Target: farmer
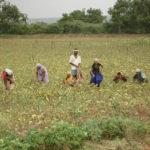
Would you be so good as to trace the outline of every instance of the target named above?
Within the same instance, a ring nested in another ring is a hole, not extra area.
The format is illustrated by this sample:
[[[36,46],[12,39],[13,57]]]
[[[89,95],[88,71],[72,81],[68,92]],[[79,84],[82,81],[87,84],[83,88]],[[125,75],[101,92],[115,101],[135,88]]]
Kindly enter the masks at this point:
[[[65,80],[64,81],[65,84],[68,84],[73,85],[74,81],[72,78],[73,78],[71,72],[67,72],[67,76]]]
[[[117,83],[119,82],[119,80],[126,82],[127,81],[127,77],[126,76],[121,74],[121,72],[118,72],[116,76],[114,77],[113,81]]]
[[[73,50],[74,54],[70,56],[70,58],[69,62],[71,65],[72,76],[77,79],[77,69],[80,68],[81,60],[81,58],[78,54],[79,50],[76,48]]]
[[[140,69],[136,69],[136,73],[133,78],[133,81],[137,81],[136,80],[141,83],[147,83],[148,82],[147,78]]]
[[[14,88],[15,79],[14,78],[13,71],[9,69],[5,69],[3,72],[2,76],[3,88],[5,90],[13,90]]]
[[[95,59],[94,64],[93,64],[90,72],[91,76],[91,80],[90,83],[94,83],[97,87],[99,87],[101,82],[102,82],[103,78],[103,74],[102,76],[100,68],[103,68],[103,65],[99,63],[98,59]]]
[[[47,69],[39,63],[36,65],[36,76],[38,81],[40,82],[49,83],[48,74]]]

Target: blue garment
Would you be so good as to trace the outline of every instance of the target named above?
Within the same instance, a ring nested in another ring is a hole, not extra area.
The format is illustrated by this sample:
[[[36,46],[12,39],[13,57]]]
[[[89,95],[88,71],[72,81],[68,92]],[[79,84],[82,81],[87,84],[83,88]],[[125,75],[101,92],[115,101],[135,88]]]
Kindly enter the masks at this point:
[[[146,79],[146,77],[142,71],[140,70],[142,69],[136,69],[136,72],[140,72],[142,78],[145,79]]]
[[[100,84],[103,80],[103,75],[98,73],[94,73],[95,77],[94,78],[92,74],[91,76],[91,80],[90,83],[94,83],[94,84],[98,85],[99,88]]]
[[[72,70],[72,76],[75,77],[77,76],[77,70]]]

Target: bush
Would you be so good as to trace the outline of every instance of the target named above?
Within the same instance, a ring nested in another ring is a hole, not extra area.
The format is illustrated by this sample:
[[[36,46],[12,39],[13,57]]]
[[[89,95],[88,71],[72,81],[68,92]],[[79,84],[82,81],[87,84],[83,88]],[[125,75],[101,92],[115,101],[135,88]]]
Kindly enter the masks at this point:
[[[87,24],[88,23],[84,24],[84,26],[82,28],[82,33],[89,34],[90,33],[91,34],[95,34],[104,33],[105,31],[104,32],[104,28],[103,24],[91,24],[89,23]]]
[[[31,149],[29,150],[36,149],[44,149],[42,148],[47,149],[56,150],[54,149],[60,150],[67,149],[65,148],[76,149],[82,147],[83,143],[86,138],[86,133],[79,127],[70,123],[64,122],[63,121],[56,124],[52,124],[52,126],[48,128],[42,129],[44,130],[38,131],[37,129],[33,129],[28,132],[26,136],[22,139],[20,136],[12,134],[9,134],[7,137],[3,138],[0,139],[0,149],[3,150],[18,150],[22,149],[24,150]]]
[[[46,33],[46,25],[39,24],[37,23],[38,24],[33,24],[29,26],[29,32],[32,34],[37,34]]]
[[[104,26],[101,24],[100,24],[84,23],[84,22],[76,20],[77,21],[68,22],[60,23],[60,27],[63,29],[63,33],[79,33],[90,34],[88,33],[93,34],[104,33]]]
[[[54,123],[49,127],[45,128],[40,131],[36,129],[31,129],[27,134],[25,137],[21,137],[21,136],[10,133],[7,132],[6,136],[0,139],[0,149],[3,150],[19,150],[21,149],[26,150],[45,149],[50,150],[48,149],[55,150],[63,150],[68,148],[72,150],[77,149],[82,147],[85,140],[97,141],[98,142],[102,140],[103,139],[126,138],[131,138],[129,137],[143,139],[147,133],[147,126],[142,123],[141,121],[137,120],[129,120],[117,118],[100,118],[102,119],[92,121],[88,121],[88,122],[80,126],[74,125],[74,124],[62,121],[58,123]]]
[[[29,33],[28,26],[24,24],[14,23],[0,23],[0,33],[3,34],[28,34]]]
[[[70,123],[69,123],[62,121],[56,125],[52,125],[52,128],[51,126],[50,131],[48,128],[44,130],[43,135],[44,133],[45,141],[44,139],[46,147],[50,147],[54,149],[56,148],[58,149],[62,149],[67,147],[71,149],[76,149],[82,146],[84,139],[85,141],[86,134],[81,128],[77,126]]]
[[[100,141],[102,139],[107,139],[122,138],[127,136],[128,131],[130,131],[131,134],[132,132],[132,136],[140,137],[141,139],[141,135],[143,138],[146,134],[146,127],[142,122],[138,120],[139,121],[130,120],[126,120],[118,118],[101,118],[101,119],[88,122],[83,126],[83,130],[88,133],[87,139],[89,140],[96,141]]]
[[[29,148],[29,144],[26,143],[21,139],[22,138],[17,135],[12,133],[10,133],[6,136],[8,137],[2,138],[0,140],[0,149],[3,150],[27,150]]]
[[[59,25],[60,24],[55,23],[53,24],[48,25],[46,29],[46,33],[50,33],[55,34],[62,33],[61,28]]]

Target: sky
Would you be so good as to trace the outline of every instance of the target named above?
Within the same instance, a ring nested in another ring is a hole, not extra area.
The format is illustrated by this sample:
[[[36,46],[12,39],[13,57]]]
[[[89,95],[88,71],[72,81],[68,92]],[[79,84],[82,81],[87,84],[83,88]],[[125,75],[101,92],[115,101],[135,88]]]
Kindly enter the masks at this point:
[[[17,5],[17,6],[21,12],[27,14],[28,16],[28,18],[54,18],[61,17],[63,13],[69,13],[73,11],[74,10],[82,10],[83,8],[87,9],[92,8],[97,8],[102,10],[103,14],[103,15],[107,15],[107,12],[110,7],[114,7],[113,6],[117,0],[9,0],[11,3]]]

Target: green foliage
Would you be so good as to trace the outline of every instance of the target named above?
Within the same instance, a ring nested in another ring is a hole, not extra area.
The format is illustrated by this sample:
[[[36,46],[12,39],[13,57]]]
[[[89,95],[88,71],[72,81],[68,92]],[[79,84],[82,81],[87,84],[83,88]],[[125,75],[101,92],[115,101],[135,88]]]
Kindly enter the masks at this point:
[[[43,129],[40,131],[38,131],[35,129],[30,130],[24,138],[18,137],[19,136],[9,135],[8,137],[0,139],[0,149],[3,150],[17,150],[21,149],[24,150],[31,149],[29,150],[36,149],[40,149],[40,147],[42,147],[48,150],[48,149],[55,150],[62,150],[66,148],[75,149],[82,147],[84,141],[86,136],[86,133],[83,131],[77,126],[73,125],[73,124],[61,121],[57,124],[53,124],[48,128]]]
[[[6,1],[0,3],[0,33],[17,34],[23,34],[28,33],[28,30],[26,24],[27,17],[26,15],[21,13],[18,8],[14,5],[12,5],[8,2],[4,2]]]
[[[76,20],[78,21],[66,22],[62,23],[58,26],[62,29],[62,33],[79,33],[90,34],[94,34],[103,33],[104,32],[104,28],[103,24],[99,24],[85,23],[81,21]]]
[[[83,145],[85,140],[97,141],[98,142],[104,139],[124,138],[128,138],[129,134],[136,137],[137,138],[141,139],[141,137],[145,137],[147,128],[146,127],[141,121],[135,120],[129,120],[117,118],[100,118],[102,119],[90,121],[86,123],[79,127],[71,123],[66,122],[62,121],[58,123],[54,123],[49,127],[46,128],[39,131],[36,129],[31,129],[27,134],[25,137],[17,136],[19,135],[10,134],[5,137],[0,139],[0,149],[3,150],[20,150],[18,149],[27,150],[42,149],[49,150],[47,149],[56,150],[62,150],[68,148],[72,150],[75,149],[81,148]]]
[[[84,8],[81,12],[81,10],[76,10],[72,12],[69,14],[63,14],[63,16],[59,21],[59,23],[63,23],[67,22],[76,21],[76,20],[81,21],[86,23],[90,23],[95,24],[102,23],[104,18],[102,15],[102,13],[100,9],[94,9],[90,8],[90,10],[89,8],[86,12]]]
[[[8,2],[5,2],[1,4],[0,7],[0,22],[2,23],[7,23],[5,22],[13,23],[11,22],[16,23],[26,23],[27,17],[26,15],[21,13],[18,8],[14,5],[12,5]]]
[[[100,9],[95,9],[89,8],[91,9],[87,10],[87,18],[86,16],[87,20],[86,22],[93,23],[93,24],[96,23],[94,24],[102,23],[104,18],[103,19],[102,13]]]
[[[46,33],[46,31],[47,25],[38,24],[37,22],[37,24],[33,24],[29,26],[28,25],[29,31],[29,33],[34,34]]]
[[[150,31],[150,27],[149,29],[150,23],[150,1],[148,0],[118,0],[114,6],[113,8],[109,9],[109,13],[112,17],[111,21],[112,19],[113,24],[117,26],[117,32],[122,33],[120,32],[131,33],[149,33]]]
[[[91,8],[87,10],[83,9],[84,10],[76,10],[68,14],[66,13],[63,14],[61,19],[56,23],[47,25],[48,24],[39,23],[28,25],[26,24],[27,18],[26,14],[21,13],[17,7],[17,6],[13,5],[6,1],[2,0],[0,4],[0,33],[3,34],[39,34],[44,33],[55,34],[59,34],[80,33],[87,34],[110,33],[135,33],[139,34],[144,33],[150,33],[150,1],[148,0],[118,0],[113,7],[114,8],[110,8],[108,12],[111,17],[111,21],[106,21],[107,17],[102,15],[102,10],[98,9]]]
[[[56,24],[51,24],[47,26],[46,31],[46,33],[50,33],[55,34],[62,33],[61,28],[59,24],[55,23]]]
[[[130,135],[132,132],[132,138],[137,137],[142,137],[146,135],[146,132],[147,128],[142,121],[137,121],[139,120],[133,121],[135,120],[129,120],[117,118],[102,118],[98,120],[94,120],[87,123],[83,126],[83,130],[87,132],[88,136],[87,140],[97,141],[101,141],[103,139],[107,139],[122,138],[128,136],[129,133],[126,131],[130,131]]]
[[[29,30],[27,26],[23,24],[15,23],[11,23],[7,22],[5,23],[0,23],[0,32],[1,34],[5,33],[10,34],[25,34],[29,33]]]
[[[27,134],[26,139],[27,143],[31,144],[30,145],[30,149],[37,148],[40,146],[38,145],[42,145],[47,149],[49,148],[54,149],[64,149],[67,147],[71,149],[75,149],[81,147],[85,138],[86,135],[85,134],[80,128],[70,123],[64,122],[62,121],[57,124],[53,124],[48,128],[46,128],[39,132],[36,130],[32,130]]]
[[[2,138],[0,140],[0,149],[3,150],[27,150],[29,148],[29,144],[23,142],[25,141],[19,137],[19,136],[15,134],[9,133],[10,134],[6,136],[8,137]]]

